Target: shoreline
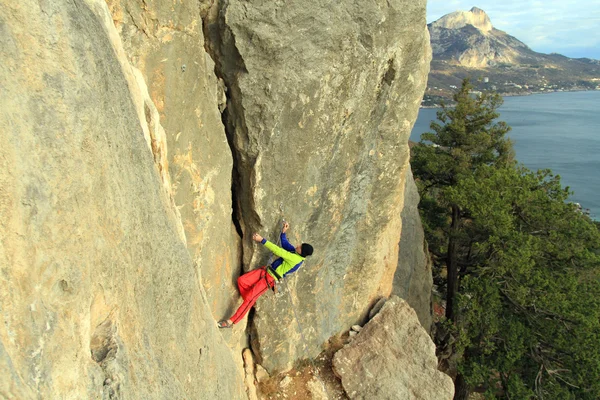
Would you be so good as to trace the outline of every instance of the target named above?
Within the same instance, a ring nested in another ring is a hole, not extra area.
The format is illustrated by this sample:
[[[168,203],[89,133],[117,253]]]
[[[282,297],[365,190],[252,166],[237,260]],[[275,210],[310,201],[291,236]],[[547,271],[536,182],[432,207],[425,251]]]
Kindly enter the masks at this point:
[[[549,94],[565,92],[595,92],[600,91],[600,89],[570,89],[566,90],[562,89],[560,90],[544,91],[524,92],[518,93],[520,92],[510,92],[505,94],[501,94],[502,97],[514,97],[527,96],[543,94]],[[420,109],[432,109],[441,108],[441,105],[437,105],[429,106],[420,106]],[[447,99],[450,100],[452,99]]]

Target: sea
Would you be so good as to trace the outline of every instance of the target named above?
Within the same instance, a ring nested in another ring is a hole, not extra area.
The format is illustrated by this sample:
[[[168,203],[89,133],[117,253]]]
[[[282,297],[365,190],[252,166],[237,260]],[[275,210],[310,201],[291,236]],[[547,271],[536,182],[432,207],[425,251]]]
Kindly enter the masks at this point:
[[[559,92],[524,96],[504,97],[504,103],[499,109],[499,121],[505,121],[512,129],[508,135],[513,142],[517,161],[531,170],[551,169],[554,174],[560,175],[562,186],[568,186],[573,194],[568,200],[580,204],[583,210],[587,211],[593,219],[600,220],[600,91],[589,91],[585,92]],[[436,119],[437,109],[422,108],[412,131],[410,140],[418,142],[421,134],[429,131],[429,124]]]

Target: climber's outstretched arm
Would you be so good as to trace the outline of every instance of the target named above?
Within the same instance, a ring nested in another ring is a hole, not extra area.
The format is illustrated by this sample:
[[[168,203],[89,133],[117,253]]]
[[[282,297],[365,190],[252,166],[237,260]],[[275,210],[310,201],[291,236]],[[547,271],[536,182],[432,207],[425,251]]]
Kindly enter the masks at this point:
[[[289,228],[289,224],[288,222],[284,222],[283,224],[283,228],[280,237],[281,247],[286,250],[290,252],[295,252],[295,247],[291,244],[289,242],[286,236],[286,232]]]
[[[253,233],[252,239],[257,242],[261,243],[270,250],[273,254],[286,260],[290,259],[290,260],[294,261],[293,258],[294,254],[279,247],[273,243],[267,240],[257,233]]]

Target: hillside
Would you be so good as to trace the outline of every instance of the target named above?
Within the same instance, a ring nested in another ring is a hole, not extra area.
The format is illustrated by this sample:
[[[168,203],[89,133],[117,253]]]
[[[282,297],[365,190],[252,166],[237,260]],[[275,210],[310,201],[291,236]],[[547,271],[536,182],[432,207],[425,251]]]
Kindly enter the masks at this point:
[[[471,78],[476,90],[493,89],[504,95],[518,95],[551,91],[594,90],[600,86],[600,61],[585,58],[574,59],[558,54],[544,54],[535,52],[516,38],[500,30],[494,28],[488,15],[482,10],[474,7],[469,12],[459,11],[448,14],[428,25],[433,55],[427,90],[423,104],[429,106],[438,103],[441,98],[449,98],[452,92],[466,76]]]

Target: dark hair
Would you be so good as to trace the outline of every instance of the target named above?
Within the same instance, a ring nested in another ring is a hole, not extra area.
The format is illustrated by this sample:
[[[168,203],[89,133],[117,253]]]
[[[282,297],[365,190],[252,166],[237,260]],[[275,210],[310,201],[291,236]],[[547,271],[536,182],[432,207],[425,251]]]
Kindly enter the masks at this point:
[[[305,257],[313,254],[313,248],[310,244],[304,243],[302,243],[301,248],[301,255]]]

